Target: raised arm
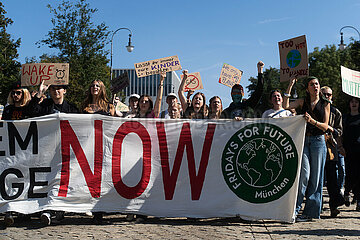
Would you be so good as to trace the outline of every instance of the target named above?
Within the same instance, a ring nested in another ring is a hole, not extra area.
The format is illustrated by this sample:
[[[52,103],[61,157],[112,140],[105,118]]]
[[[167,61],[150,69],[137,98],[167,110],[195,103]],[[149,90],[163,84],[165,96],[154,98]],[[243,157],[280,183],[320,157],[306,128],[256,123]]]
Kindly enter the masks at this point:
[[[178,94],[182,108],[182,111],[185,112],[188,106],[185,95],[184,94],[184,89],[186,80],[188,75],[188,71],[187,70],[183,70],[183,78],[179,87]]]
[[[156,118],[158,118],[160,114],[161,106],[163,91],[164,80],[166,77],[166,72],[161,72],[160,75],[160,83],[158,87],[158,90],[156,99],[154,109],[154,114]]]
[[[258,76],[258,80],[255,91],[253,92],[248,100],[246,100],[246,103],[249,107],[254,108],[255,108],[259,101],[263,93],[264,84],[263,73],[264,63],[261,61],[260,60],[257,64]]]
[[[288,87],[284,94],[283,108],[286,109],[295,109],[302,106],[304,101],[303,99],[298,99],[290,103],[289,104],[289,99],[291,95],[290,95],[293,85],[296,83],[297,79],[295,78],[291,78],[289,82],[289,83]]]

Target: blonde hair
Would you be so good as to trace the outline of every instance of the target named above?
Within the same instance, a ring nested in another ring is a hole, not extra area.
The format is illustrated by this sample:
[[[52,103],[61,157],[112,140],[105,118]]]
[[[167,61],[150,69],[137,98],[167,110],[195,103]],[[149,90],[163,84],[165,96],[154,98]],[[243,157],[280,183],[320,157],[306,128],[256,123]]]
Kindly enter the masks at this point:
[[[22,91],[22,96],[20,104],[20,107],[24,107],[24,106],[28,105],[29,101],[30,103],[31,98],[30,91],[29,93],[28,89],[22,88],[24,89],[18,89]],[[14,88],[12,91],[11,90],[8,96],[7,101],[9,105],[13,105],[15,104],[13,98],[12,94],[13,93],[11,92],[15,90]]]

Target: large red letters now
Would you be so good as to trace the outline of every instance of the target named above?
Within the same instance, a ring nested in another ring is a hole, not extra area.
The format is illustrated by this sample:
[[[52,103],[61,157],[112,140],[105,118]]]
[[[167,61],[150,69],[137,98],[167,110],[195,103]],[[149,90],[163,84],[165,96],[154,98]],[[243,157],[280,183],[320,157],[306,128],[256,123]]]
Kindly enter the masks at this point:
[[[85,155],[83,150],[78,140],[76,135],[71,126],[68,120],[60,120],[61,138],[61,144],[62,164],[60,186],[58,196],[65,197],[67,196],[70,174],[70,145],[78,161],[85,178],[87,184],[92,197],[96,198],[100,197],[101,188],[101,184],[103,153],[103,137],[102,120],[95,120],[94,123],[95,136],[94,157],[94,174],[92,172]]]
[[[187,155],[189,176],[190,176],[191,194],[192,200],[199,200],[201,193],[202,187],[204,182],[207,165],[208,165],[209,155],[216,126],[215,124],[209,124],[207,129],[206,134],[204,141],[198,174],[196,176],[196,169],[195,165],[194,152],[191,135],[190,127],[190,123],[184,123],[181,132],[178,146],[174,162],[174,165],[171,173],[170,173],[168,149],[167,144],[166,135],[164,126],[164,122],[157,122],[157,128],[160,152],[163,177],[163,182],[166,200],[171,200],[173,197],[176,184],[184,152],[185,146]]]
[[[112,168],[112,173],[113,183],[116,190],[121,196],[128,199],[132,199],[137,197],[141,195],[145,190],[150,180],[151,168],[151,139],[149,134],[146,129],[141,123],[133,121],[128,121],[121,125],[114,137],[113,145]],[[142,175],[141,179],[137,185],[133,187],[129,187],[122,182],[121,171],[121,160],[122,144],[124,139],[126,135],[133,132],[138,135],[142,141],[143,151],[143,164]]]

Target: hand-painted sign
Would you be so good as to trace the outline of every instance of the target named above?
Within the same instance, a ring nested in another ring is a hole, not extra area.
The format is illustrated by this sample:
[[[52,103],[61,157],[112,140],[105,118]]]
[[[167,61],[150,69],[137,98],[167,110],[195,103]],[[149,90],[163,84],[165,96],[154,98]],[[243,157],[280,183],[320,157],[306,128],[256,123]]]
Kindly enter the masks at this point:
[[[222,68],[219,80],[219,83],[223,84],[227,86],[231,87],[236,84],[239,84],[241,80],[242,74],[243,72],[240,70],[228,64],[224,63]]]
[[[182,70],[178,56],[170,56],[172,57],[167,57],[163,58],[134,64],[137,75],[138,78],[153,75],[158,74],[162,72],[169,72],[178,70]]]
[[[32,86],[39,85],[43,80],[46,85],[54,84],[52,85],[67,85],[69,80],[69,63],[32,63],[30,64],[23,64],[21,72],[21,86]]]
[[[304,35],[302,36],[283,41],[278,43],[279,47],[280,59],[280,82],[284,82],[289,81],[290,77],[295,77],[299,78],[301,77],[305,77],[309,75],[308,66],[308,56],[307,49],[306,36]]]
[[[199,72],[195,72],[193,73],[189,73],[187,79],[186,78],[185,83],[184,90],[185,92],[190,90],[193,91],[203,89],[203,86],[201,78]],[[183,77],[183,73],[180,77],[182,79]]]
[[[360,72],[349,69],[341,65],[342,88],[342,91],[347,94],[355,97],[360,98]]]
[[[111,84],[111,85],[110,89],[113,94],[117,93],[121,90],[125,88],[130,85],[129,80],[128,73],[126,72],[124,72],[114,79],[112,79]]]

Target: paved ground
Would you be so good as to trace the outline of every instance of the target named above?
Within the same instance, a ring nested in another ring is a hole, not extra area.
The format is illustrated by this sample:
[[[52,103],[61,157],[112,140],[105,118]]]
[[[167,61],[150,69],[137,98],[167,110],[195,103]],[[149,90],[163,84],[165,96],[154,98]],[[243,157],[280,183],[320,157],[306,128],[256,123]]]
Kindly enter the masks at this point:
[[[195,221],[189,221],[184,218],[170,219],[160,219],[150,218],[146,221],[142,223],[127,222],[124,215],[110,215],[105,217],[106,221],[103,225],[97,225],[93,224],[91,218],[86,216],[68,216],[60,222],[45,227],[41,225],[39,219],[34,218],[29,222],[17,222],[11,227],[5,228],[2,222],[0,226],[0,239],[113,239],[224,239],[360,239],[360,212],[355,211],[355,204],[348,207],[344,206],[340,208],[341,212],[337,218],[329,218],[329,211],[327,201],[325,197],[325,208],[321,219],[310,222],[287,224],[271,221],[246,222],[236,218],[226,219],[210,219]]]

